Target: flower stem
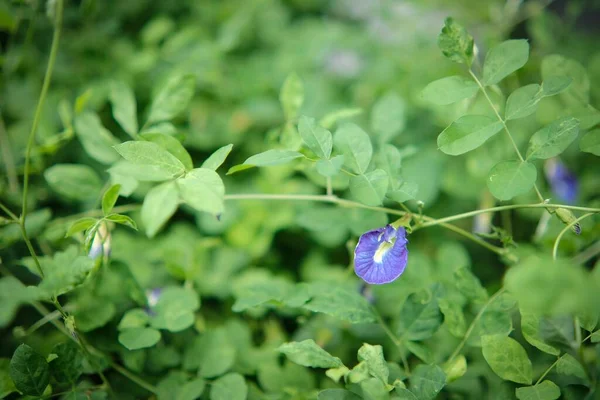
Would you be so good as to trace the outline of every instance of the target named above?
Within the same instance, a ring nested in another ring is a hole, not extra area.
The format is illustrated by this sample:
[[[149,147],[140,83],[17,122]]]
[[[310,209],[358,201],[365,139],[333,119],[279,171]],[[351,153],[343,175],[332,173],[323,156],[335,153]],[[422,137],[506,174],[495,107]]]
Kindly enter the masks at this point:
[[[485,88],[474,72],[469,68],[469,73],[479,87],[479,88],[484,95],[491,108],[496,116],[498,120],[502,125],[518,157],[521,162],[526,162],[522,155],[515,141],[506,124],[505,120],[501,117],[499,113],[488,94]],[[539,199],[542,203],[544,199],[539,190],[536,184],[534,184],[534,188]]]
[[[476,324],[482,316],[488,307],[502,294],[507,290],[505,288],[501,288],[492,296],[489,299],[483,307],[479,311],[471,323],[463,338],[447,361],[449,362],[456,358],[465,345],[473,330]]]
[[[554,244],[552,252],[552,256],[555,261],[557,257],[557,255],[558,247],[561,240],[565,233],[575,225],[579,222],[588,217],[594,215],[594,213],[586,213],[568,224],[568,225],[563,228],[556,238]]]

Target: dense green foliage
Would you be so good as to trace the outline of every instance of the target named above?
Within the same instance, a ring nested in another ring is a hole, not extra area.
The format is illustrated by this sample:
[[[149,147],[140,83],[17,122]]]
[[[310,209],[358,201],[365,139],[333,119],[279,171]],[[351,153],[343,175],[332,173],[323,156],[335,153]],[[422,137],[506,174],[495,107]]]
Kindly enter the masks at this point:
[[[597,48],[597,27],[588,30],[580,16],[599,11],[583,0],[548,8],[545,1],[467,1],[256,0],[194,1],[0,0],[0,344],[0,398],[129,399],[320,399],[593,399],[600,394],[600,162],[600,52]],[[368,286],[355,275],[353,259],[359,236],[391,223],[408,231],[408,265],[395,282]]]

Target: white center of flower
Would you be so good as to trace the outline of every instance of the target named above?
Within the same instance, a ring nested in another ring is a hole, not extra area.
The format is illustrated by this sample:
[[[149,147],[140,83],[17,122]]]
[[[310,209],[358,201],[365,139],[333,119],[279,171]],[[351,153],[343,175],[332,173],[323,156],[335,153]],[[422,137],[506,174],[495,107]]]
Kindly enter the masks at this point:
[[[377,263],[381,263],[383,259],[383,258],[388,251],[393,248],[395,240],[396,239],[393,239],[391,244],[390,242],[384,241],[380,244],[373,257],[373,260]]]

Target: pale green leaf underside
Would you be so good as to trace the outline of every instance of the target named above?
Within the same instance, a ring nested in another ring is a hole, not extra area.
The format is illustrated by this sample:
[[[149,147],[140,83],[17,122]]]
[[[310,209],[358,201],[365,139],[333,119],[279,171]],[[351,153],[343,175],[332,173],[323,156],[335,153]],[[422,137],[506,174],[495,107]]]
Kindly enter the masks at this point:
[[[207,212],[216,215],[222,213],[224,208],[224,196],[225,190],[223,182],[220,177],[215,171],[205,168],[198,168],[191,171],[177,181],[181,198],[184,202],[197,210]]]
[[[425,87],[421,93],[421,97],[426,101],[435,105],[448,105],[472,97],[478,90],[478,85],[472,80],[458,75],[443,78],[430,83]]]
[[[335,368],[343,366],[343,364],[340,359],[331,355],[319,346],[312,339],[308,339],[301,342],[295,342],[285,343],[278,347],[278,351],[284,354],[292,361],[298,364],[306,367],[321,368]]]

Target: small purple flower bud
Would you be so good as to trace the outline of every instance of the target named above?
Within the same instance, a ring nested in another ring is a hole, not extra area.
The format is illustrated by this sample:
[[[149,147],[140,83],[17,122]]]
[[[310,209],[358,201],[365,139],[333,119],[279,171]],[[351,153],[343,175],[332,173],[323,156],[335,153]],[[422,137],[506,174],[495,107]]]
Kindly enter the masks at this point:
[[[158,302],[163,289],[159,287],[146,291],[146,295],[148,304],[151,308],[155,307]]]
[[[406,246],[408,242],[406,238],[406,230],[402,227],[396,228],[390,224],[385,227],[366,232],[360,238],[354,252],[355,273],[366,282],[370,284],[383,284],[392,282],[396,279],[403,273],[407,263],[408,252]]]
[[[575,202],[578,194],[578,182],[576,176],[557,158],[552,158],[545,161],[544,168],[545,174],[548,181],[555,196],[566,203],[571,204]]]
[[[362,296],[366,299],[369,304],[374,304],[375,302],[375,296],[372,290],[372,287],[367,284],[363,282],[363,283],[360,284],[359,291]]]
[[[95,260],[102,255],[109,258],[111,251],[111,235],[107,227],[106,223],[101,223],[93,239],[92,244],[88,253],[88,257]]]

